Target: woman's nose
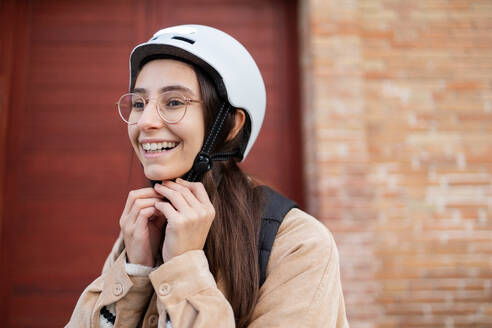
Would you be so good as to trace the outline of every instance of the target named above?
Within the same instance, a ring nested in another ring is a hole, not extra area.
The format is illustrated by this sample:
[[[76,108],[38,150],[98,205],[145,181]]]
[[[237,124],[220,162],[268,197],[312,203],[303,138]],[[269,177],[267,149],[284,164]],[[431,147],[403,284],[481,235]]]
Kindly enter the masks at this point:
[[[143,130],[150,129],[156,129],[162,127],[164,123],[160,116],[158,112],[158,103],[154,100],[149,100],[144,109],[139,119],[137,124],[139,128]]]

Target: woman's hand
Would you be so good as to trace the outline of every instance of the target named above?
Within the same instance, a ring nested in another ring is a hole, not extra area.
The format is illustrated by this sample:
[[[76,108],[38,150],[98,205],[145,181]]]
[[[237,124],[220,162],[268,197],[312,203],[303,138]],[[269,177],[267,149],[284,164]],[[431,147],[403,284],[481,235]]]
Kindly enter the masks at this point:
[[[176,256],[180,255],[190,250],[198,250],[203,249],[206,239],[215,215],[215,210],[202,183],[192,183],[178,178],[176,182],[170,181],[165,181],[161,184],[156,184],[154,187],[155,191],[169,200],[169,202],[159,201],[154,206],[164,215],[167,220],[166,234],[162,250],[163,261],[165,262]]]
[[[125,207],[120,220],[120,225],[126,249],[128,262],[148,266],[154,266],[154,260],[157,254],[162,235],[162,228],[165,221],[160,212],[155,208],[154,204],[161,200],[161,196],[152,188],[145,188],[136,190],[129,193]]]

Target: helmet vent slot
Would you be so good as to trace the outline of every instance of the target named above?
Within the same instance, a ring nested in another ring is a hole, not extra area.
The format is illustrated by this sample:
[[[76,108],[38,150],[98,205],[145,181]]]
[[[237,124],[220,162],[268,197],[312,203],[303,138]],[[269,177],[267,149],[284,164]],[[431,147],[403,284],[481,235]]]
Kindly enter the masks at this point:
[[[195,41],[184,37],[178,36],[173,36],[172,39],[180,40],[188,43],[193,44],[195,43]]]

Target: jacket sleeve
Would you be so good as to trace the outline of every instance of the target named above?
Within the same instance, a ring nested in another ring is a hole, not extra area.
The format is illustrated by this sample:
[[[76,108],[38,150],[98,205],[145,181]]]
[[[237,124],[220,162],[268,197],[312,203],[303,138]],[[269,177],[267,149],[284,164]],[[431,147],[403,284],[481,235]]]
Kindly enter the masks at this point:
[[[130,276],[126,273],[125,266],[125,253],[121,235],[116,242],[111,253],[107,259],[104,265],[102,274],[87,287],[83,292],[78,301],[70,319],[66,327],[84,327],[99,328],[100,309],[104,306],[115,303],[116,317],[115,327],[137,327],[140,320],[152,295],[152,288],[149,278],[145,276]]]
[[[340,278],[339,263],[339,258],[334,239],[326,227],[314,218],[299,209],[293,209],[286,215],[275,240],[267,268],[267,278],[260,291],[260,296],[252,317],[251,328],[266,327],[348,327],[345,311],[345,307]]]
[[[235,327],[233,310],[225,297],[218,288],[208,266],[208,262],[203,250],[194,250],[175,257],[163,264],[149,275],[157,297],[157,307],[159,314],[159,327],[166,327],[166,315],[167,313],[174,328],[189,327],[218,327]]]

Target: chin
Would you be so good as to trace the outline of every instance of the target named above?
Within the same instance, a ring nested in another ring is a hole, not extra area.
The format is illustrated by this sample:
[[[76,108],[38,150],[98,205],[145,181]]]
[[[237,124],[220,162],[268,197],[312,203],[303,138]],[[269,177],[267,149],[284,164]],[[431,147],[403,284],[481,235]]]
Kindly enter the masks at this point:
[[[170,180],[176,178],[171,175],[163,170],[149,169],[145,168],[147,169],[144,169],[144,173],[147,179],[152,180],[159,181]]]
[[[162,167],[151,166],[149,167],[145,167],[144,170],[144,175],[145,175],[147,179],[156,181],[173,180],[179,177],[181,177],[188,171],[183,171],[183,172],[175,170],[171,171]]]

